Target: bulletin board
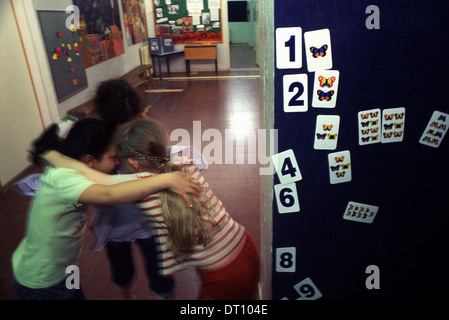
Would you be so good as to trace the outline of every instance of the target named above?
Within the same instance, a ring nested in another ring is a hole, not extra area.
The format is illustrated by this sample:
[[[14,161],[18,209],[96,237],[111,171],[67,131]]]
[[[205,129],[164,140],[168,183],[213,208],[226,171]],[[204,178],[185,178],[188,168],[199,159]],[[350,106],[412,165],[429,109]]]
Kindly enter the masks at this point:
[[[277,167],[274,176],[272,267],[272,299],[304,300],[379,299],[448,299],[449,272],[449,263],[445,253],[449,242],[449,220],[447,184],[449,180],[449,104],[437,76],[449,74],[446,54],[449,50],[449,32],[447,25],[448,1],[413,2],[402,0],[392,2],[385,0],[376,1],[360,0],[347,5],[337,1],[324,0],[295,2],[293,7],[291,0],[274,0],[275,55],[274,60],[274,126],[278,131],[278,152],[272,158]]]
[[[202,43],[207,42],[218,43],[223,41],[222,30],[221,7],[221,0],[150,0],[153,2],[155,27],[156,37],[169,36],[173,36],[173,40],[175,44],[188,43]]]
[[[88,86],[86,73],[83,61],[78,35],[76,29],[71,30],[66,28],[66,21],[69,16],[65,11],[38,11],[38,16],[40,23],[43,38],[58,101],[60,102],[66,99],[84,89]]]

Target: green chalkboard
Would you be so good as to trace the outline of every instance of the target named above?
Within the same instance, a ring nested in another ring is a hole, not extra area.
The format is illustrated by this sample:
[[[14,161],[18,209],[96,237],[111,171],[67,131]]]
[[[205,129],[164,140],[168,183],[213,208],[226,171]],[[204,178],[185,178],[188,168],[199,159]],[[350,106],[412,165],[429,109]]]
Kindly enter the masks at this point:
[[[43,38],[51,72],[58,102],[62,101],[66,99],[87,87],[87,78],[82,57],[80,45],[76,29],[69,30],[66,26],[66,20],[71,16],[64,11],[38,11],[38,15],[40,23]]]

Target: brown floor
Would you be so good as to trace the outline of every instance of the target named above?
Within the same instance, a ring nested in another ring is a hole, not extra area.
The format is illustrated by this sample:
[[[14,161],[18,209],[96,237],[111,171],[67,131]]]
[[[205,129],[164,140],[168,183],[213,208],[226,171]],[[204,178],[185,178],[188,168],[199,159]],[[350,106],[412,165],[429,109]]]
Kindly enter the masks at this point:
[[[223,139],[223,149],[225,144],[225,130],[241,130],[246,128],[257,133],[260,123],[261,105],[259,97],[259,77],[248,78],[243,75],[258,75],[258,71],[219,72],[218,76],[243,76],[231,79],[227,78],[203,80],[197,78],[210,75],[215,77],[215,73],[204,73],[192,74],[186,81],[185,74],[164,75],[162,82],[157,76],[146,89],[182,89],[182,92],[147,93],[148,102],[151,106],[147,113],[150,117],[158,120],[166,126],[169,133],[178,128],[187,129],[193,144],[193,121],[201,121],[201,133],[208,129],[217,129]],[[236,164],[235,160],[230,164],[213,164],[203,173],[216,194],[222,201],[231,215],[251,232],[260,245],[260,182],[258,164],[249,164],[246,155],[244,164]],[[12,278],[10,262],[11,255],[23,236],[29,199],[8,189],[0,194],[0,299],[15,299],[11,287]],[[93,236],[87,231],[79,261],[81,275],[81,283],[87,299],[105,300],[114,299],[122,299],[121,293],[111,282],[108,262],[103,251],[97,252],[88,249]],[[188,269],[179,273],[175,277],[177,285],[176,299],[196,299],[198,292],[198,281],[194,269]],[[158,299],[148,291],[146,275],[142,273],[143,267],[139,252],[135,249],[136,263],[139,270],[135,291],[138,299]],[[203,137],[200,148],[202,152],[211,142]],[[37,172],[32,167],[26,174]],[[225,160],[223,150],[222,163]],[[177,78],[170,80],[167,76]]]

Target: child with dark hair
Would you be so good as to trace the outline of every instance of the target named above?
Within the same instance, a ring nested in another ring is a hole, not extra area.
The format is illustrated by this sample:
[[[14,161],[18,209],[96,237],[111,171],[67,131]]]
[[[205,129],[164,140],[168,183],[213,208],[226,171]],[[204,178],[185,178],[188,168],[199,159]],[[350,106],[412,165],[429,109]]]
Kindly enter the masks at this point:
[[[12,255],[12,263],[14,278],[14,290],[18,299],[84,299],[83,289],[70,289],[66,287],[67,268],[77,263],[86,226],[86,213],[85,209],[87,204],[104,205],[118,205],[136,201],[163,189],[168,188],[187,197],[187,193],[198,194],[196,185],[181,174],[173,174],[161,175],[161,179],[150,178],[132,182],[110,185],[111,179],[98,179],[103,185],[88,179],[77,170],[45,165],[42,183],[30,206],[25,236]],[[94,179],[100,171],[89,169],[103,167],[105,171],[113,170],[118,164],[115,154],[115,146],[112,141],[115,128],[99,120],[93,119],[85,119],[75,123],[66,138],[58,137],[59,127],[53,124],[34,142],[32,155],[35,162],[40,162],[40,157],[45,154],[51,159],[51,152],[45,153],[49,150],[56,150],[63,154],[63,158],[80,160],[79,169],[86,169]]]
[[[173,297],[174,281],[173,276],[161,276],[158,271],[156,249],[154,241],[154,232],[148,223],[142,223],[142,216],[137,206],[134,203],[120,206],[97,206],[91,228],[96,237],[96,241],[93,245],[93,250],[105,249],[110,264],[112,279],[116,286],[120,288],[125,299],[135,299],[133,288],[136,271],[132,251],[132,243],[136,243],[139,248],[145,263],[145,271],[149,280],[150,291],[154,294],[168,299]],[[100,83],[96,91],[94,102],[97,113],[104,121],[118,128],[138,119],[147,117],[142,114],[141,101],[137,92],[123,79],[110,79]]]
[[[136,119],[142,116],[141,100],[139,96],[132,86],[126,81],[121,79],[112,79],[101,82],[96,91],[96,94],[94,100],[95,109],[102,120],[106,121],[106,122],[115,126],[120,126],[128,122]]]

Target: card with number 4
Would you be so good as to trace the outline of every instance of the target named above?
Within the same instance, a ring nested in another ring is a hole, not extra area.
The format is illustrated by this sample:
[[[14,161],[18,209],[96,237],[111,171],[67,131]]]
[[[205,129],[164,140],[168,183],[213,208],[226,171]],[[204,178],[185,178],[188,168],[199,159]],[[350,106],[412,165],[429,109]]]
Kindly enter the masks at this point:
[[[286,184],[301,180],[302,176],[298,165],[296,159],[295,155],[292,149],[290,149],[274,155],[272,157],[273,164],[276,170],[279,179],[281,184]]]
[[[351,181],[352,177],[350,150],[345,150],[345,151],[330,153],[328,156],[330,182],[330,184],[336,184]]]
[[[340,119],[339,115],[317,115],[316,126],[314,141],[314,149],[321,150],[335,150],[337,147]]]
[[[434,112],[425,130],[420,139],[420,143],[431,147],[438,148],[447,131],[449,130],[449,114],[444,113],[439,111],[434,111]]]
[[[343,216],[344,219],[349,220],[366,223],[372,223],[379,209],[378,206],[371,205],[350,201],[347,206],[347,207]]]

